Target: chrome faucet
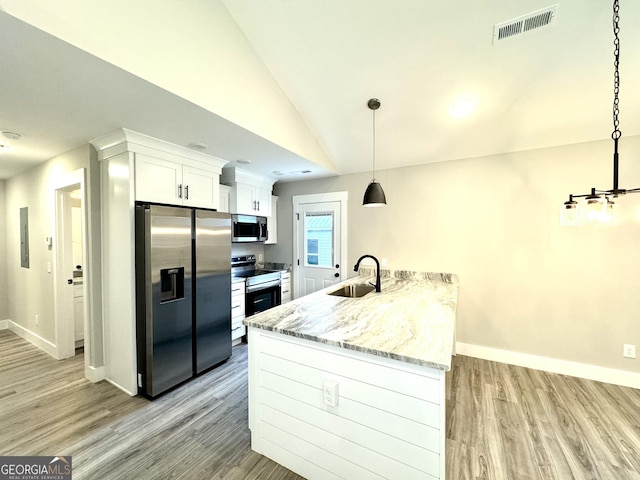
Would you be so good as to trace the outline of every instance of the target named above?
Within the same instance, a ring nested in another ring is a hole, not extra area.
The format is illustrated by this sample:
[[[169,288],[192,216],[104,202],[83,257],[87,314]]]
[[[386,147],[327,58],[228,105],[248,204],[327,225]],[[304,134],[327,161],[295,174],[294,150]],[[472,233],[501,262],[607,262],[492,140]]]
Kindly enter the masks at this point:
[[[365,258],[370,258],[374,260],[376,264],[376,275],[375,292],[381,292],[380,265],[378,259],[374,256],[366,254],[360,257],[357,261],[354,267],[354,272],[358,272],[360,262]]]

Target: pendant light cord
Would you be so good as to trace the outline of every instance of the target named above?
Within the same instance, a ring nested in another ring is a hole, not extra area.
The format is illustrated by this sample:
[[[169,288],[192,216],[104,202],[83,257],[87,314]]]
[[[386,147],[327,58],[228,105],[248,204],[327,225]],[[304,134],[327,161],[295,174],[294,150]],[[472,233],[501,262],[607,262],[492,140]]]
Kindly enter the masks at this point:
[[[376,126],[375,117],[376,111],[374,108],[373,113],[373,131],[372,140],[373,146],[372,144],[373,159],[372,182],[375,182],[375,168],[376,146],[376,131],[375,124]]]

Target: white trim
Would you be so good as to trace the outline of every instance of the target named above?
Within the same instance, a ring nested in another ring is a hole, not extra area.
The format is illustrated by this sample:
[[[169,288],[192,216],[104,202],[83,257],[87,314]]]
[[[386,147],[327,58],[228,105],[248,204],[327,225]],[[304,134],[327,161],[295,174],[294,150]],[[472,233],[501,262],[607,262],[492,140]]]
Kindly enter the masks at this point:
[[[8,329],[24,339],[31,344],[55,358],[56,358],[57,350],[55,344],[41,337],[35,333],[10,320],[5,320],[8,324]]]
[[[296,262],[299,257],[298,246],[299,245],[297,216],[299,213],[299,206],[303,204],[307,204],[329,202],[340,202],[340,249],[341,254],[340,263],[340,278],[344,280],[347,276],[347,270],[346,266],[347,262],[348,228],[347,214],[348,210],[348,191],[340,191],[315,194],[299,195],[292,196],[293,212],[292,218],[293,232],[293,254],[292,265],[295,288],[293,290],[292,298],[298,298],[298,294],[301,290],[299,273],[300,267]]]
[[[124,387],[117,383],[111,379],[107,378],[105,378],[106,381],[123,392],[127,394],[132,397],[138,395],[137,388],[135,392],[132,392],[128,390]]]
[[[90,382],[95,383],[99,382],[105,379],[105,366],[98,367],[94,367],[85,365],[85,376]]]
[[[3,320],[0,320],[0,330],[4,330],[9,328],[9,320],[7,319]]]
[[[528,354],[457,342],[456,349],[457,354],[544,371],[582,378],[622,386],[640,389],[640,373],[615,369],[575,362]]]
[[[89,142],[98,150],[99,160],[105,160],[125,152],[142,153],[169,160],[174,160],[176,156],[203,164],[205,168],[212,169],[220,174],[222,167],[228,163],[226,160],[194,150],[124,128],[120,128]]]
[[[64,222],[68,207],[65,195],[72,189],[79,188],[81,192],[81,200],[83,259],[83,264],[86,272],[89,242],[87,236],[87,216],[86,169],[82,168],[67,173],[59,178],[54,186],[53,194],[54,210],[52,230],[54,234],[53,258],[54,300],[54,316],[56,351],[55,358],[60,359],[75,357],[75,327],[73,315],[71,291],[67,287],[67,281],[70,272],[65,269],[64,260],[65,239],[70,240],[70,232],[66,230]],[[88,275],[83,281],[84,309],[84,323],[83,328],[86,336],[88,330],[88,313],[91,299],[89,297],[90,279]],[[88,335],[85,339],[85,366],[89,363],[90,354],[92,346]]]

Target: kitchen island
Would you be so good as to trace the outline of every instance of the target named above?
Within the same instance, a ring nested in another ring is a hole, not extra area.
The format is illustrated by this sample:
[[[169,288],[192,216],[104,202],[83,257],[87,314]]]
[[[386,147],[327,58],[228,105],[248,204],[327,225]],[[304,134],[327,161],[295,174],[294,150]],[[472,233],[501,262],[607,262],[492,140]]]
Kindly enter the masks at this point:
[[[358,299],[328,295],[344,285],[369,283],[375,280],[371,270],[361,269],[360,276],[245,319],[249,332],[249,423],[253,449],[309,479],[445,479],[445,372],[450,368],[453,349],[458,287],[457,275],[399,271],[382,271],[382,292],[373,291]]]

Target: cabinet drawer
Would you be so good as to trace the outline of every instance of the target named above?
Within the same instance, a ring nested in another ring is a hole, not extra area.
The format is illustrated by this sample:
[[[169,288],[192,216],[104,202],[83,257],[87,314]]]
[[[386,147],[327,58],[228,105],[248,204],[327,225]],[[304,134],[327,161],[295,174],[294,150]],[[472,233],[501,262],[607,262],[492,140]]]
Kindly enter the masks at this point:
[[[245,292],[245,286],[244,282],[236,282],[231,284],[231,291],[232,297],[240,295],[244,296]]]
[[[235,340],[245,335],[246,333],[246,328],[243,324],[239,326],[234,328],[232,328],[231,334],[232,340]]]
[[[239,316],[245,316],[245,300],[244,295],[240,296],[232,296],[231,311],[231,318],[233,319]]]

